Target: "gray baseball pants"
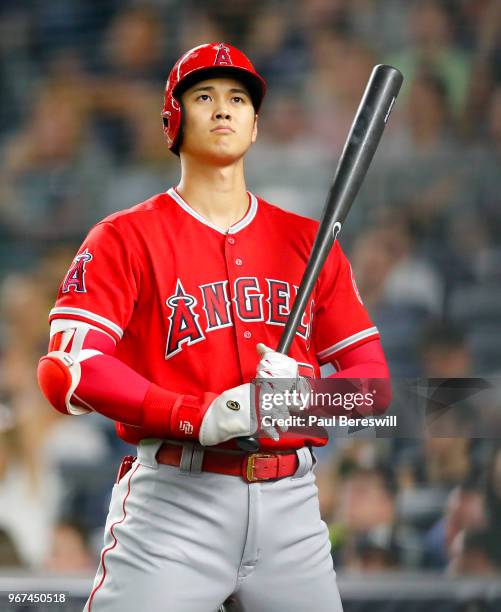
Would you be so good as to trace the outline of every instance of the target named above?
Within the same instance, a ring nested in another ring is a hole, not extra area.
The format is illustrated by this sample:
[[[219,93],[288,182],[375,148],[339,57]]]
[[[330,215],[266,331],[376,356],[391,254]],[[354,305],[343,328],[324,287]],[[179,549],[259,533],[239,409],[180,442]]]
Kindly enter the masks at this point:
[[[321,519],[310,451],[306,448],[298,450],[299,466],[294,476],[274,481],[246,483],[243,478],[200,471],[203,447],[185,443],[180,467],[159,465],[155,457],[162,440],[142,440],[138,448],[138,458],[128,473],[114,486],[105,528],[104,544],[92,591],[83,612],[215,612],[231,593],[243,612],[341,612],[342,608],[330,551],[327,527]]]

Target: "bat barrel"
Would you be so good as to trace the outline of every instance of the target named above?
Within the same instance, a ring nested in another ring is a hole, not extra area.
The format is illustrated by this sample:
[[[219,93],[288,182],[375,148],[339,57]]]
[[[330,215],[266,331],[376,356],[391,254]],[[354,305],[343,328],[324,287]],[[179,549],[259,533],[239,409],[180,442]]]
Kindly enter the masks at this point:
[[[333,181],[327,198],[319,228],[303,278],[286,325],[278,346],[277,351],[284,353],[288,352],[314,286],[334,241],[339,233],[356,195],[361,185],[380,140],[390,113],[404,77],[397,69],[387,65],[377,65],[373,70],[339,161]]]
[[[331,248],[343,224],[367,171],[378,145],[403,80],[402,74],[396,69],[387,65],[377,65],[372,72],[341,155],[326,202],[320,224],[302,280],[278,346],[277,351],[286,354],[289,350],[312,291]],[[242,450],[255,451],[260,447],[257,439],[249,438],[238,438],[238,445]]]

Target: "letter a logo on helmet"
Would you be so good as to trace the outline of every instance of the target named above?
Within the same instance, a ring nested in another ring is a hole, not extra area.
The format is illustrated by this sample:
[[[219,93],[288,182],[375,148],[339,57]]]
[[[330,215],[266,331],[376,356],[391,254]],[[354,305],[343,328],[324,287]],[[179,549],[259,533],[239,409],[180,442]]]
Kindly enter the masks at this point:
[[[239,79],[245,84],[249,91],[255,111],[258,114],[266,88],[265,80],[259,75],[246,55],[236,48],[224,43],[216,42],[197,46],[190,50],[180,57],[170,72],[166,85],[163,111],[162,116],[165,135],[170,149],[178,156],[182,137],[182,108],[180,102],[180,98],[183,92],[200,80],[223,74]]]
[[[232,65],[231,59],[229,53],[230,49],[222,43],[218,47],[217,54],[215,60],[214,65]]]

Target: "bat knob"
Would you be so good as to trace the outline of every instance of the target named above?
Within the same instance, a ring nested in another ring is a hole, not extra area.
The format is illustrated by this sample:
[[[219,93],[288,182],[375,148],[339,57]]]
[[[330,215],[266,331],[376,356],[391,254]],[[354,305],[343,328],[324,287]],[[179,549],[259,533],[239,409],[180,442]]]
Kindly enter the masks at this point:
[[[259,450],[260,446],[258,440],[252,437],[238,437],[237,440],[237,445],[239,449],[248,452],[255,452]]]

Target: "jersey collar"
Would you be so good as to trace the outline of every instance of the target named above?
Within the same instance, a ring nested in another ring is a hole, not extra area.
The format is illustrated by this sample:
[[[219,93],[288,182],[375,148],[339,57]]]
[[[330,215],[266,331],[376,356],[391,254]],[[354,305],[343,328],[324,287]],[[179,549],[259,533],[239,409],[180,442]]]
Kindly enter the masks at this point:
[[[247,192],[250,199],[250,205],[246,214],[241,220],[226,230],[212,223],[206,219],[191,207],[179,194],[172,186],[166,193],[182,208],[189,214],[202,223],[224,235],[229,234],[235,234],[251,223],[257,212],[257,199],[254,194]]]

